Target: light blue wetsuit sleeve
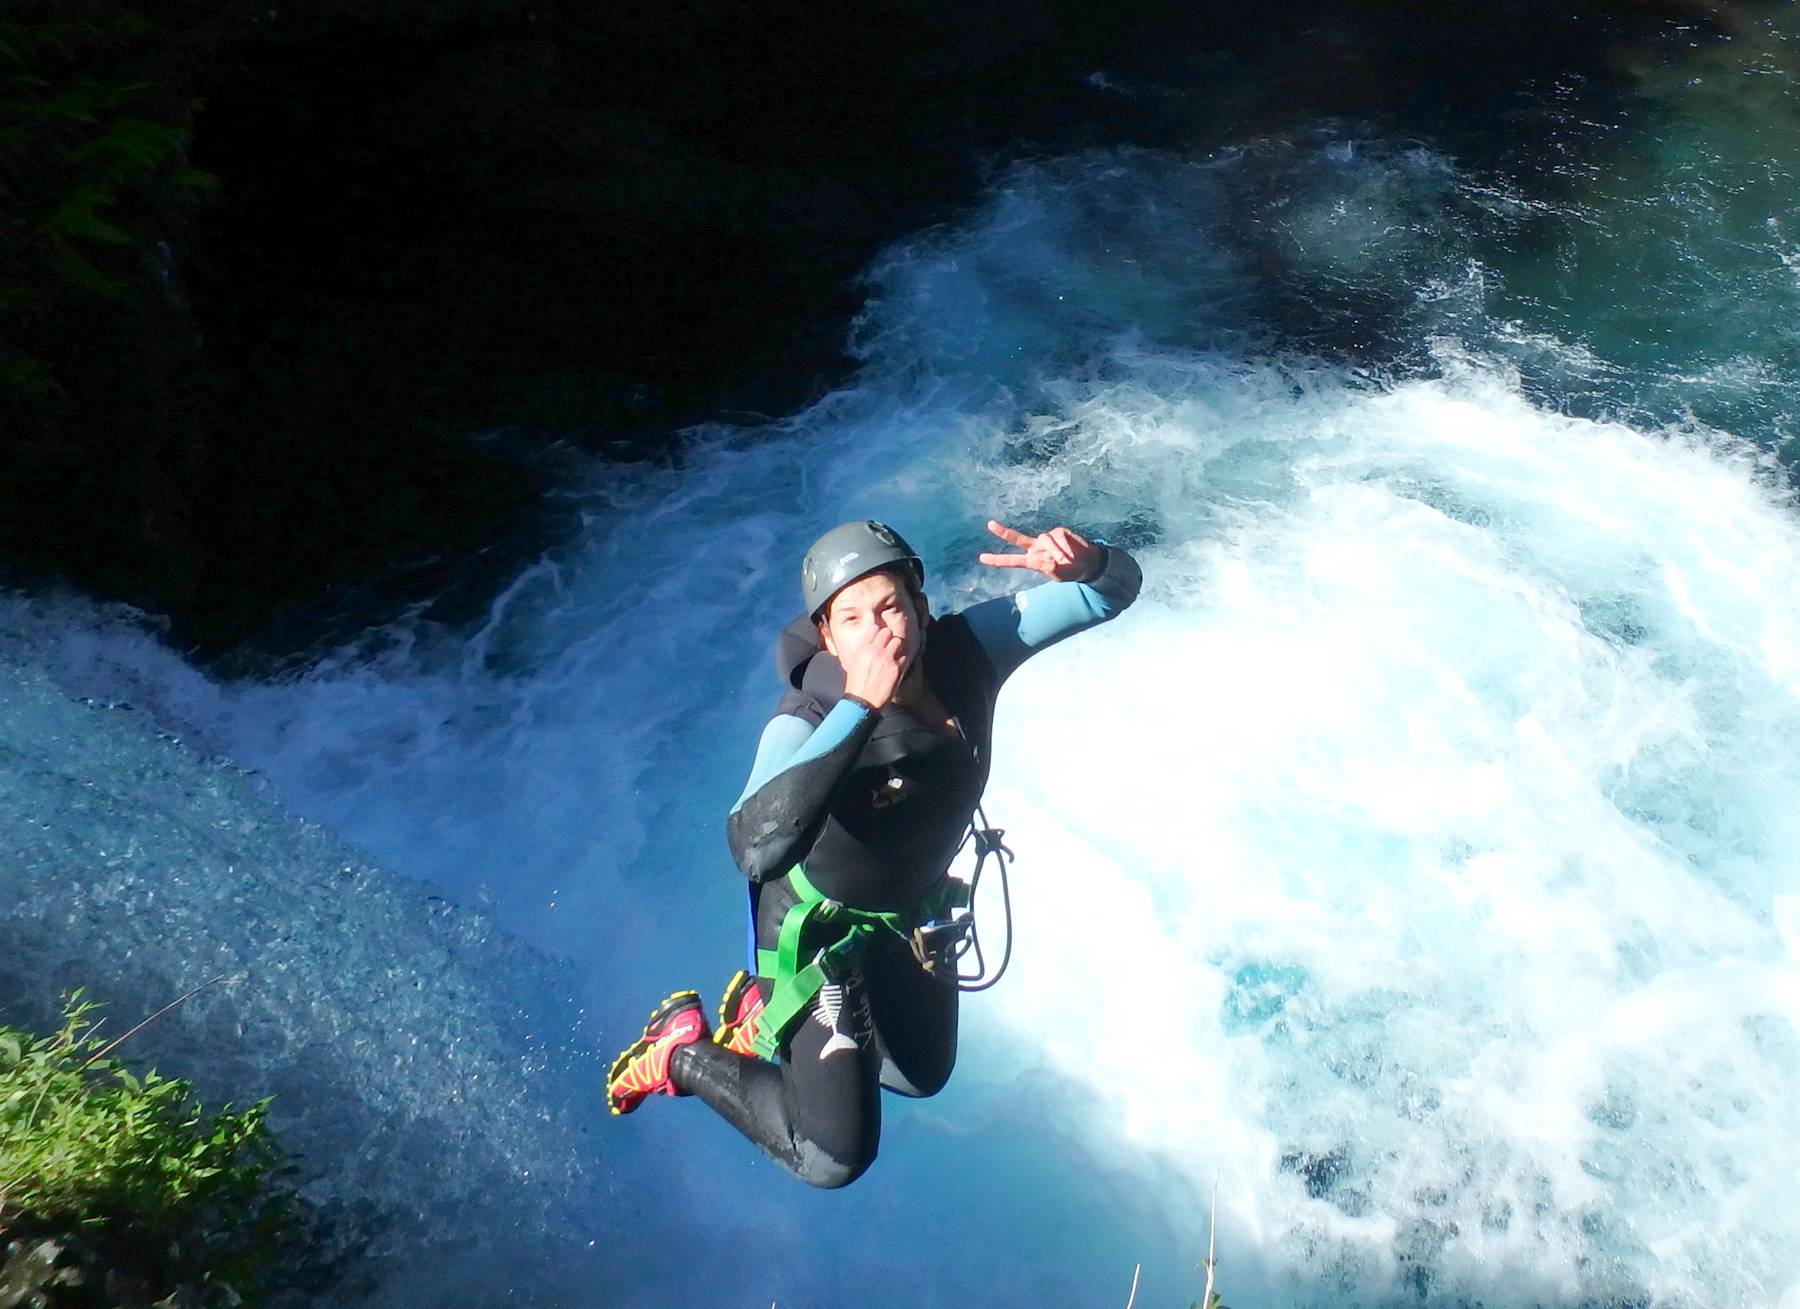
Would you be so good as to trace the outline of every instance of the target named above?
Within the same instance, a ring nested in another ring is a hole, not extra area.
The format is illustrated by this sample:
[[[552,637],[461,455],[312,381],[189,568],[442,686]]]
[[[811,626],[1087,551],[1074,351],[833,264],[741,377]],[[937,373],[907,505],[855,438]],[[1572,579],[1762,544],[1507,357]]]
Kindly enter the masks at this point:
[[[783,772],[820,758],[847,740],[869,712],[852,700],[840,700],[815,729],[801,718],[785,714],[775,716],[764,728],[746,786],[731,811],[736,813],[749,797]]]
[[[1032,655],[1076,633],[1110,620],[1134,601],[1141,585],[1141,573],[1132,557],[1119,547],[1109,547],[1099,573],[1088,582],[1053,582],[977,604],[962,613],[976,639],[1002,680]]]
[[[832,800],[851,772],[874,730],[878,716],[852,700],[838,702],[814,730],[796,715],[779,714],[765,730],[747,790],[727,816],[726,833],[736,864],[754,884],[784,874],[809,850],[826,820]]]

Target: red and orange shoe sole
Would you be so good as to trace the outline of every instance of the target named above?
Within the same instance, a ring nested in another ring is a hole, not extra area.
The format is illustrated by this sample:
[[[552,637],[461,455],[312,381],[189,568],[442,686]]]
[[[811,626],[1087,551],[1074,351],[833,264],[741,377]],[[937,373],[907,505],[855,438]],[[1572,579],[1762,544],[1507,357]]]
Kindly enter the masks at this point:
[[[668,1077],[668,1065],[674,1049],[704,1038],[707,1033],[700,996],[692,990],[683,990],[672,994],[652,1010],[641,1037],[617,1056],[606,1075],[606,1091],[610,1112],[615,1115],[629,1114],[650,1094],[682,1095]],[[677,1028],[678,1020],[685,1011],[691,1011],[698,1020],[698,1027]]]
[[[752,1046],[756,1029],[756,1020],[763,1010],[765,1001],[754,979],[748,971],[740,969],[730,979],[720,1001],[718,1025],[713,1034],[714,1043],[739,1055],[754,1057]]]

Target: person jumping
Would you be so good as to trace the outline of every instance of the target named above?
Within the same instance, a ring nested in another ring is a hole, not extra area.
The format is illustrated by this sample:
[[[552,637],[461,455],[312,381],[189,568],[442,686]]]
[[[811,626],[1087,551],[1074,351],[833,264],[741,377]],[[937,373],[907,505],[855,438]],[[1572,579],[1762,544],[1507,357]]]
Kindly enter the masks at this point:
[[[983,565],[1034,571],[1051,581],[935,620],[928,612],[922,560],[890,526],[864,519],[834,527],[808,549],[800,571],[805,610],[777,640],[776,661],[785,689],[758,747],[747,785],[726,821],[733,858],[750,882],[754,967],[731,978],[710,1031],[698,993],[680,990],[655,1008],[641,1036],[613,1061],[605,1086],[611,1112],[628,1115],[650,1095],[696,1096],[797,1177],[820,1188],[843,1187],[864,1174],[878,1152],[881,1088],[914,1098],[933,1095],[947,1083],[955,1060],[959,993],[952,943],[968,918],[953,915],[968,887],[947,871],[967,838],[988,777],[995,701],[1006,678],[1032,654],[1121,613],[1138,595],[1142,574],[1130,554],[1059,526],[1032,537],[990,520],[987,529],[1019,553],[982,553]]]

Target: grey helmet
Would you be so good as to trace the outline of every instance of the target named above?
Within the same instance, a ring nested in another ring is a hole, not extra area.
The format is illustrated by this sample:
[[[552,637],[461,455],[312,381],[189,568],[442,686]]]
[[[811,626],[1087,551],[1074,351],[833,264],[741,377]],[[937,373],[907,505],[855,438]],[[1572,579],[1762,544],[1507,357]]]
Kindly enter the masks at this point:
[[[858,520],[838,525],[817,539],[806,552],[802,565],[801,580],[804,600],[809,616],[816,621],[832,597],[843,587],[872,572],[901,562],[908,565],[921,588],[925,577],[922,560],[895,530],[875,520]]]

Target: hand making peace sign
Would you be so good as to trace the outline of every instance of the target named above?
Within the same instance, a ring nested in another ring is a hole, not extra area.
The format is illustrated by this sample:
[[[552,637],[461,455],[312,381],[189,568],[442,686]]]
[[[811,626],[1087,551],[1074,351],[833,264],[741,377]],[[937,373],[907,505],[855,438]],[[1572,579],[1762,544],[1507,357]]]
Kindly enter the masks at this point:
[[[993,520],[989,520],[986,529],[1005,542],[1024,550],[1023,554],[999,553],[981,553],[978,560],[985,565],[1003,568],[1025,568],[1059,581],[1089,581],[1099,570],[1103,561],[1103,549],[1066,527],[1057,526],[1033,538]]]

